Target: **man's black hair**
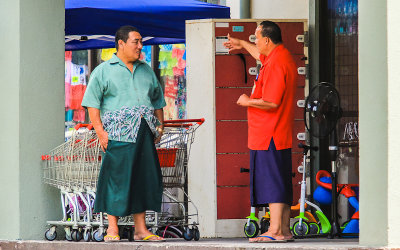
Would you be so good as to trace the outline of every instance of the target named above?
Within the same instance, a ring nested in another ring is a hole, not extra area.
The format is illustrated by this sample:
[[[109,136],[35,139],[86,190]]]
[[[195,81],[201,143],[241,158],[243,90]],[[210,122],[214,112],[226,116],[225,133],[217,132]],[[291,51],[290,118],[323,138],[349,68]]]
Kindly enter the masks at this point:
[[[115,47],[118,51],[118,41],[121,40],[125,42],[126,43],[129,37],[129,33],[132,32],[136,32],[140,33],[138,29],[137,28],[132,26],[126,25],[127,26],[123,26],[118,29],[115,35]]]
[[[260,24],[262,28],[261,33],[261,34],[263,37],[267,37],[275,44],[283,43],[282,42],[281,30],[280,28],[277,24],[271,21],[264,21]]]

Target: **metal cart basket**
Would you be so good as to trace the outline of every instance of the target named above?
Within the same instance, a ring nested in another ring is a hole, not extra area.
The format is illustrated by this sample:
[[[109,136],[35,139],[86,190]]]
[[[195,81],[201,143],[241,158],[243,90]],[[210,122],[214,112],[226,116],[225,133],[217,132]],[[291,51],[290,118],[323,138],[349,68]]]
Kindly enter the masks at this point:
[[[63,218],[59,221],[47,221],[50,227],[45,233],[45,238],[53,241],[56,237],[56,226],[63,226],[66,233],[66,240],[80,241],[83,237],[84,241],[102,241],[107,221],[103,213],[94,214],[93,210],[97,181],[102,159],[101,147],[96,134],[91,125],[79,124],[68,141],[55,148],[42,157],[44,164],[44,182],[59,189],[61,196],[61,203]],[[163,177],[164,193],[161,213],[146,211],[146,224],[159,234],[167,237],[173,235],[185,238],[187,240],[193,239],[198,240],[200,237],[198,229],[198,214],[197,209],[191,201],[187,194],[187,163],[196,129],[203,123],[205,119],[192,119],[188,120],[169,120],[164,122],[165,130],[160,142],[156,146]],[[123,229],[128,229],[131,237],[133,224],[132,217],[120,217],[118,224]],[[195,213],[188,214],[188,205],[193,206]]]

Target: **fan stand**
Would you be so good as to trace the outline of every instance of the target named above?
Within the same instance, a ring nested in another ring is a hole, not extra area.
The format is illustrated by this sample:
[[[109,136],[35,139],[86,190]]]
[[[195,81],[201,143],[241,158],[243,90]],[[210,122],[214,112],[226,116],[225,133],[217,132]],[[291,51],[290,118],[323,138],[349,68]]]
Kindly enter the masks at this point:
[[[329,151],[331,162],[331,173],[332,187],[331,191],[332,195],[332,202],[331,211],[332,217],[331,230],[328,237],[331,238],[340,237],[341,235],[339,227],[337,212],[337,177],[336,172],[337,174],[337,168],[336,163],[338,152],[338,145],[336,127],[331,133],[329,137]]]
[[[346,233],[342,233],[338,221],[338,205],[337,172],[338,141],[337,136],[336,124],[342,115],[342,111],[340,107],[340,99],[339,94],[333,85],[327,82],[320,82],[311,89],[309,95],[306,100],[304,116],[306,122],[308,118],[311,125],[313,119],[320,119],[316,121],[321,124],[321,120],[324,121],[326,126],[327,120],[330,122],[335,121],[332,130],[326,131],[329,133],[323,133],[311,134],[316,137],[322,138],[323,137],[329,136],[329,152],[331,164],[331,178],[332,184],[331,193],[332,197],[331,212],[331,229],[328,235],[328,238],[332,238],[346,236],[357,236],[354,234]],[[310,126],[306,123],[306,127],[310,132]],[[331,103],[328,102],[333,101],[333,107]]]

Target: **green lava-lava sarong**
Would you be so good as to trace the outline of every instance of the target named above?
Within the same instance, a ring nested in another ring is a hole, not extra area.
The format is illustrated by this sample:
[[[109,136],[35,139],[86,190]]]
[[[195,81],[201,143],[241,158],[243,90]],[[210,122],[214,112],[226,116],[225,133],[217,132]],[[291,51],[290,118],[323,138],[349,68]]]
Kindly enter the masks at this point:
[[[142,118],[137,137],[136,143],[109,140],[106,152],[104,156],[98,180],[94,212],[105,212],[108,214],[116,216],[126,216],[150,210],[160,212],[161,206],[163,188],[162,183],[162,176],[158,157],[154,142],[154,137],[146,121]]]

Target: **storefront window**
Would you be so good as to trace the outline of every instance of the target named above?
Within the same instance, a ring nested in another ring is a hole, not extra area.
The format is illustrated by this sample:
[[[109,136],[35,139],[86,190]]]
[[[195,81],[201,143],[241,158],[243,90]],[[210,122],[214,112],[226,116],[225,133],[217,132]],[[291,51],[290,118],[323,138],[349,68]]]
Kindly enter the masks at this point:
[[[168,45],[159,45],[159,60],[160,80],[162,85],[165,86],[164,91],[165,98],[167,105],[164,109],[164,119],[182,119],[186,118],[186,53],[184,44],[170,44]]]
[[[87,120],[86,115],[85,109],[81,106],[81,102],[87,85],[89,72],[88,71],[88,50],[82,50],[80,51],[66,51],[65,54],[65,124],[66,138],[70,137],[69,136],[69,131],[78,123],[83,123]]]
[[[343,117],[339,120],[337,128],[339,143],[339,149],[338,166],[347,172],[347,180],[342,181],[353,183],[358,183],[358,130],[358,112],[359,108],[358,103],[358,0],[329,0],[322,5],[322,19],[320,32],[321,42],[320,67],[321,71],[320,80],[333,83],[339,92],[341,100],[341,106],[343,110]]]
[[[335,66],[335,74],[334,72],[335,85],[340,94],[341,100],[341,104],[343,111],[343,116],[339,121],[338,128],[339,144],[340,148],[339,163],[344,167],[348,167],[349,175],[347,181],[354,182],[358,182],[358,0],[331,0],[332,7],[334,8],[334,14],[332,18],[334,20],[335,52],[334,56]]]

